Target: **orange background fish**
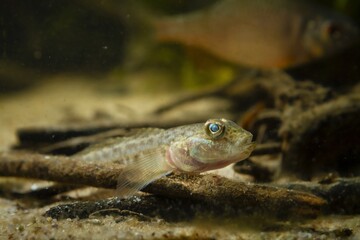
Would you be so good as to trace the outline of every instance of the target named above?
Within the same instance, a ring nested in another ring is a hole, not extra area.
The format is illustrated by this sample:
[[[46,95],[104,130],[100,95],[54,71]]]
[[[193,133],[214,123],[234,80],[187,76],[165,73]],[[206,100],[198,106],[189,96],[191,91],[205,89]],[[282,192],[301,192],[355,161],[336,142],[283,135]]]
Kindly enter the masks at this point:
[[[286,0],[222,0],[206,9],[187,14],[160,19],[155,23],[156,31],[156,37],[159,41],[176,42],[189,46],[200,48],[228,61],[242,65],[263,69],[276,68],[286,68],[298,65],[325,56],[332,54],[350,45],[357,37],[358,33],[357,29],[348,18],[332,11],[304,1]]]

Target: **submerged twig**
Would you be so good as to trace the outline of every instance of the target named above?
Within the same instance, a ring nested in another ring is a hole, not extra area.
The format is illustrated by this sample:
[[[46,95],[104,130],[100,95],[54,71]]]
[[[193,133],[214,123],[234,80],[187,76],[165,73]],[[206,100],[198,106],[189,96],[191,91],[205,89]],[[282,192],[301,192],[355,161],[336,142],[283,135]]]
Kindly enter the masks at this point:
[[[46,155],[25,153],[26,152],[9,152],[0,154],[0,176],[15,176],[40,179],[75,184],[73,183],[98,187],[111,188],[115,188],[118,174],[120,173],[124,166],[119,164],[113,164],[109,163],[105,165],[103,164],[88,164],[80,159],[65,157],[50,156]]]
[[[308,192],[320,196],[328,201],[328,205],[324,210],[328,213],[332,213],[351,214],[360,213],[360,177],[356,177],[354,178],[340,178],[334,179],[332,183],[327,184],[323,184],[310,182],[298,182],[288,183],[277,185],[283,187],[291,189]]]
[[[92,144],[103,141],[106,139],[116,137],[125,137],[136,133],[138,129],[127,129],[122,128],[118,129],[114,129],[107,131],[101,132],[93,135],[76,137],[72,138],[42,147],[36,150],[40,153],[49,154],[72,155],[82,150]]]
[[[201,99],[209,97],[221,97],[225,98],[234,97],[235,94],[238,98],[240,96],[244,98],[250,95],[254,95],[257,91],[255,80],[256,78],[264,73],[257,70],[251,70],[244,74],[238,73],[231,81],[224,85],[220,87],[186,96],[166,105],[163,106],[154,111],[154,114],[162,114],[166,112],[184,104],[192,102]]]
[[[257,145],[252,154],[250,155],[254,156],[270,154],[277,154],[281,152],[281,147],[280,143],[272,142],[268,143],[266,143]]]
[[[175,174],[169,177],[160,179],[148,185],[142,191],[175,198],[180,198],[193,199],[214,206],[225,206],[238,209],[242,212],[250,214],[266,214],[274,216],[283,217],[295,216],[300,217],[316,216],[326,203],[323,199],[310,194],[273,187],[254,184],[237,183],[215,175],[197,175]],[[64,157],[57,157],[35,154],[12,152],[0,154],[0,175],[5,176],[14,176],[35,178],[47,180],[57,181],[65,183],[75,183],[98,187],[111,188],[115,188],[117,183],[117,177],[123,169],[123,165],[117,164],[91,164],[80,159]]]

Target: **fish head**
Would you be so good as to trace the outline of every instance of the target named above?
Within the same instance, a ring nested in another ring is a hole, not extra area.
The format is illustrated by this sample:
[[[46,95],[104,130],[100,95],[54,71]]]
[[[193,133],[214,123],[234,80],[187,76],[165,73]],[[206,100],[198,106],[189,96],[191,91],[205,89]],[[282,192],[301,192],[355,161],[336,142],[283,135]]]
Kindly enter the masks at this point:
[[[359,39],[359,30],[357,26],[349,19],[344,16],[340,16],[336,15],[337,16],[325,17],[327,16],[320,17],[320,16],[307,22],[304,32],[304,37],[303,41],[304,47],[309,55],[313,58],[319,58],[323,56],[331,55],[351,45]]]
[[[181,143],[176,143],[170,147],[171,159],[178,170],[188,172],[201,172],[221,168],[235,162],[241,161],[249,156],[255,147],[255,143],[252,141],[253,135],[249,132],[242,128],[232,121],[224,119],[210,119],[202,126],[198,127],[194,134],[181,141]]]

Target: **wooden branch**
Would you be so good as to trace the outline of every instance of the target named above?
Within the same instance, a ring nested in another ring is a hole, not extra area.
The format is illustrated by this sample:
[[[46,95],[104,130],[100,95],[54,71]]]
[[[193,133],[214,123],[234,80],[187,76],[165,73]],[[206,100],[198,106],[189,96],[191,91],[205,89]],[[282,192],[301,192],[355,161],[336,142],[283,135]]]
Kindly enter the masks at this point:
[[[327,200],[328,204],[324,210],[325,212],[329,213],[352,214],[356,214],[360,213],[360,177],[356,177],[354,178],[338,178],[333,180],[328,184],[324,184],[309,182],[298,182],[279,184],[278,186],[287,188],[311,193],[321,197]]]
[[[265,214],[280,217],[312,217],[317,215],[326,204],[323,199],[310,194],[273,187],[254,184],[239,183],[214,175],[197,175],[175,174],[169,177],[162,178],[148,185],[143,191],[173,198],[191,199],[205,203],[214,206],[227,206],[234,209],[238,209],[247,214]],[[91,186],[109,188],[115,188],[117,181],[117,177],[121,172],[124,166],[115,164],[90,164],[80,159],[64,157],[44,156],[45,155],[14,152],[9,152],[0,154],[0,176],[12,176],[25,177],[56,181],[64,183],[81,184]]]
[[[31,154],[24,152],[8,152],[0,154],[0,176],[13,176],[31,178],[54,181],[73,184],[78,184],[108,188],[116,188],[117,177],[122,170],[124,166],[119,164],[107,164],[106,167],[102,164],[88,164],[80,159],[65,157],[50,156],[37,154]]]
[[[245,100],[251,98],[252,95],[256,95],[257,91],[256,86],[254,79],[256,79],[259,75],[263,74],[257,70],[251,70],[244,74],[237,73],[233,80],[222,86],[218,87],[214,89],[202,91],[196,94],[188,95],[176,100],[173,102],[163,106],[154,111],[154,114],[158,115],[166,112],[184,104],[199,100],[204,98],[211,97],[223,97],[227,98],[232,97],[238,97],[240,96]],[[242,105],[244,105],[244,102],[249,102],[243,100]]]
[[[154,196],[141,196],[123,200],[119,200],[115,198],[97,201],[68,203],[53,207],[47,211],[45,215],[54,218],[87,218],[95,212],[99,211],[105,214],[110,214],[113,210],[117,216],[122,216],[124,210],[133,212],[135,214],[142,214],[151,217],[159,217],[168,221],[177,221],[192,220],[197,214],[205,213],[217,218],[224,217],[237,217],[241,218],[243,212],[239,213],[239,208],[233,205],[205,204],[200,201],[194,201],[193,199],[175,198],[171,199]],[[276,185],[285,188],[304,192],[308,192],[321,197],[327,200],[329,204],[325,206],[324,211],[326,213],[332,214],[336,213],[341,214],[353,214],[360,213],[360,205],[358,200],[360,199],[360,177],[355,178],[340,178],[334,179],[328,184],[324,184],[309,182],[295,182]],[[258,209],[251,209],[256,211]],[[161,211],[159,208],[161,205]]]

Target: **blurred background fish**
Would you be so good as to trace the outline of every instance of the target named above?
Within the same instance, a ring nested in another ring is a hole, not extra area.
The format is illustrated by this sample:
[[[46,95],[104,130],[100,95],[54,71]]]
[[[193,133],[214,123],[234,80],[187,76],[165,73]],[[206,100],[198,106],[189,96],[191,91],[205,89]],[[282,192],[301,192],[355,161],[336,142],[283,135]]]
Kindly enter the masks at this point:
[[[271,1],[261,0],[222,0],[205,9],[186,14],[163,18],[155,21],[156,37],[159,41],[180,43],[187,46],[199,48],[230,62],[250,67],[265,69],[278,68],[282,69],[297,66],[325,56],[331,55],[349,46],[358,39],[358,29],[349,18],[336,12],[306,1],[288,0],[275,0]]]

